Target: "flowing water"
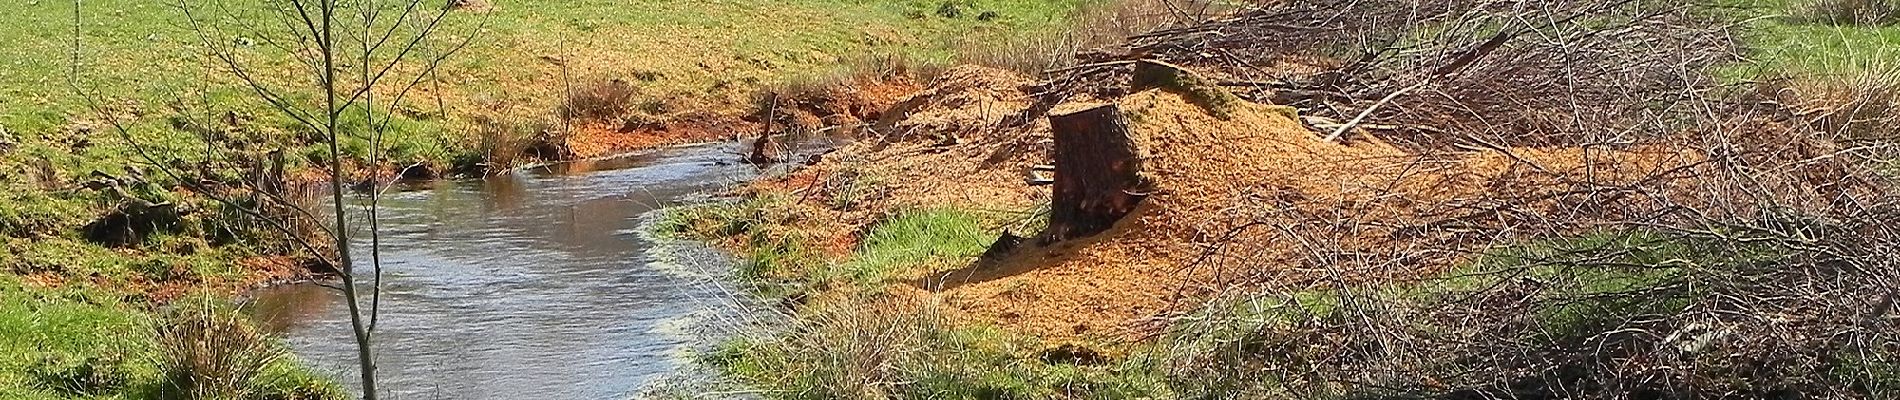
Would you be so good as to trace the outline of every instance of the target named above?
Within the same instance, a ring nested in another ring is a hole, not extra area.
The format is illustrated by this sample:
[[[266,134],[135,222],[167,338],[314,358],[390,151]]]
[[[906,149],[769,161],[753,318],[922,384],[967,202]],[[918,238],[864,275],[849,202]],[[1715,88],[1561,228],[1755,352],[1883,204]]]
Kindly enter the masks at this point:
[[[654,238],[643,229],[656,210],[686,196],[753,177],[754,167],[734,164],[738,145],[722,144],[668,149],[609,161],[561,165],[483,180],[434,182],[428,187],[388,193],[382,202],[382,258],[386,273],[377,348],[382,389],[398,399],[611,399],[632,397],[645,386],[690,363],[684,353],[703,341],[697,324],[729,313],[731,297],[719,277],[729,264],[717,254],[695,244]],[[285,334],[297,355],[347,382],[354,382],[356,354],[345,303],[336,292],[313,284],[274,288],[257,294],[251,306],[267,325]]]

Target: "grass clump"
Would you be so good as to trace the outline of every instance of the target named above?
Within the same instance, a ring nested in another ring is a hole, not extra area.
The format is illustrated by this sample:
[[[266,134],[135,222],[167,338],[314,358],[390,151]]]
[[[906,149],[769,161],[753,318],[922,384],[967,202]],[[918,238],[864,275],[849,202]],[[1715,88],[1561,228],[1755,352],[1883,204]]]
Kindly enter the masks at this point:
[[[123,297],[97,289],[34,289],[10,277],[0,276],[0,398],[24,399],[99,398],[169,400],[179,399],[292,400],[326,400],[346,398],[340,387],[289,357],[279,342],[258,331],[241,317],[215,306],[175,310],[163,317],[151,316]]]
[[[996,234],[984,226],[983,221],[973,213],[953,208],[935,208],[907,211],[873,227],[852,259],[841,266],[853,280],[866,283],[877,283],[916,269],[934,270],[941,267],[955,267],[983,253]]]
[[[890,398],[929,399],[1145,398],[1159,395],[1163,389],[1153,377],[1094,360],[1077,363],[1076,358],[1046,357],[1055,352],[1036,340],[951,320],[928,307],[884,299],[860,298],[803,313],[791,326],[775,334],[732,340],[704,358],[706,362],[753,385],[770,389],[765,396],[781,399]]]
[[[738,279],[753,286],[755,291],[768,297],[791,298],[806,294],[816,282],[813,277],[827,265],[809,222],[791,207],[791,200],[775,196],[759,196],[741,200],[676,207],[664,213],[652,228],[659,235],[718,241],[740,248],[745,259],[737,270]]]
[[[565,101],[559,110],[559,114],[564,121],[606,123],[613,125],[616,120],[626,116],[632,109],[637,89],[628,82],[620,79],[605,79],[586,82],[569,90]]]
[[[262,375],[279,360],[287,356],[284,350],[274,345],[267,336],[245,322],[234,312],[216,310],[207,303],[176,310],[157,329],[159,340],[160,368],[164,373],[161,391],[173,398],[188,399],[227,399],[250,398]]]

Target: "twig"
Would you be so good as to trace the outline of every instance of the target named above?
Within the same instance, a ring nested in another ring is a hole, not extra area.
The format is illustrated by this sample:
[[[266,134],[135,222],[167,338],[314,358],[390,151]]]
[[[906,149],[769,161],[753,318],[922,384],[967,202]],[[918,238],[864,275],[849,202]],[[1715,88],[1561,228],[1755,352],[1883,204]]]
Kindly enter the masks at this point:
[[[1357,126],[1372,114],[1379,109],[1392,101],[1396,98],[1426,85],[1428,82],[1421,82],[1389,94],[1373,105],[1364,110],[1351,120],[1345,124],[1340,126],[1323,140],[1330,142],[1338,141],[1344,134]]]

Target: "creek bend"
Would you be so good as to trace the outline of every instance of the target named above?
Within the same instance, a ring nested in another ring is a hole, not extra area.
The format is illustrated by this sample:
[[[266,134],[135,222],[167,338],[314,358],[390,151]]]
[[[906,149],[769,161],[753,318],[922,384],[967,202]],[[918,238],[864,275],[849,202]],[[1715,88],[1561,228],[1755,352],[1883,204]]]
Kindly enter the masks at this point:
[[[731,262],[717,252],[695,243],[653,238],[646,228],[658,209],[692,195],[752,178],[757,168],[735,162],[740,145],[725,143],[664,149],[610,160],[568,163],[479,180],[434,182],[386,194],[381,201],[382,258],[385,271],[381,319],[376,346],[381,387],[396,399],[620,399],[633,397],[648,385],[690,364],[689,349],[704,343],[704,321],[722,319],[737,311],[723,277]],[[285,335],[297,355],[348,384],[354,384],[355,350],[344,300],[335,291],[311,283],[273,288],[256,293],[249,306],[266,326]],[[368,225],[360,216],[351,222],[358,228]],[[369,259],[366,246],[358,259]]]

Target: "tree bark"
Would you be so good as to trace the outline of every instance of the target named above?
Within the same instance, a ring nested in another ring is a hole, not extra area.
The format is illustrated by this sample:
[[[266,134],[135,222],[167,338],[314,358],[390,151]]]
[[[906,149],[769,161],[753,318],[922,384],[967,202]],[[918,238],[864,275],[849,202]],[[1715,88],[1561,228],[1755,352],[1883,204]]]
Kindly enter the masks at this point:
[[[1039,237],[1044,244],[1099,234],[1133,211],[1152,189],[1152,185],[1142,174],[1142,158],[1130,130],[1130,122],[1116,104],[1108,104],[1078,111],[1050,116],[1055,142],[1055,173],[1049,226]]]

